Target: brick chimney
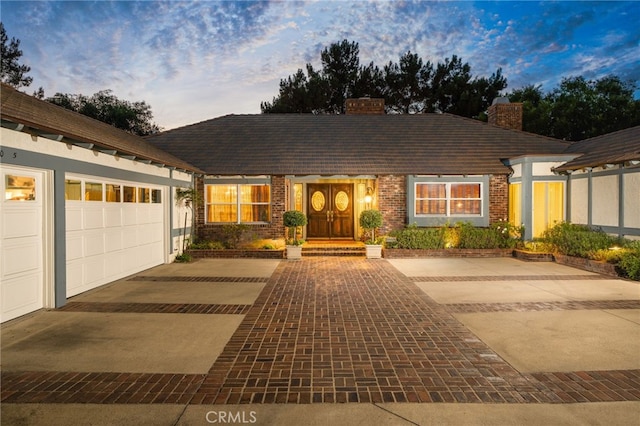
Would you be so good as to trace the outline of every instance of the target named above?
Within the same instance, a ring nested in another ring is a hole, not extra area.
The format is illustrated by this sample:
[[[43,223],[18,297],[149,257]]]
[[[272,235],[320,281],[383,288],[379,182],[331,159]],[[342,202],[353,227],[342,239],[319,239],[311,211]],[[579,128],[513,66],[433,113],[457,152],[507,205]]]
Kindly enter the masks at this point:
[[[510,103],[507,97],[495,98],[492,104],[488,109],[488,123],[497,126],[509,129],[522,130],[523,122],[523,114],[522,103]]]
[[[380,98],[360,98],[356,99],[346,99],[346,114],[353,115],[381,115],[385,113],[384,106],[384,99]]]

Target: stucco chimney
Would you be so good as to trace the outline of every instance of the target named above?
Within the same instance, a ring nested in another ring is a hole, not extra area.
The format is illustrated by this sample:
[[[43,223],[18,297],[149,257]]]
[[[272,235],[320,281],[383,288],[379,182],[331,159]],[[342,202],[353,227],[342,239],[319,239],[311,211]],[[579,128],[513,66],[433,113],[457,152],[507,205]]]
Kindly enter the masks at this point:
[[[522,103],[510,103],[507,97],[495,98],[492,104],[488,109],[488,123],[497,126],[509,129],[522,130],[523,122],[523,114]]]
[[[360,98],[356,99],[346,99],[346,114],[355,115],[380,115],[385,113],[384,106],[384,99],[380,98]]]

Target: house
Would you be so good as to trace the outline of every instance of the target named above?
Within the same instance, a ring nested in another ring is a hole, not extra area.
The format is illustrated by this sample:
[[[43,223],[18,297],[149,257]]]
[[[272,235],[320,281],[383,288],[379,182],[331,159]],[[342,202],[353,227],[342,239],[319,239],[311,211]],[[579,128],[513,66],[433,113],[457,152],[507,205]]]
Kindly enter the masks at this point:
[[[172,262],[185,238],[196,232],[200,238],[218,238],[227,224],[248,224],[256,237],[283,238],[282,213],[292,209],[304,211],[309,219],[303,238],[322,241],[361,238],[357,218],[364,209],[378,208],[385,217],[383,233],[410,224],[429,226],[466,221],[482,227],[507,218],[525,225],[527,240],[560,219],[600,226],[608,232],[639,238],[640,234],[640,127],[573,144],[521,131],[521,105],[497,101],[490,109],[490,124],[447,114],[385,115],[382,99],[348,99],[346,115],[230,115],[141,138],[1,85],[0,172],[4,197],[0,214],[1,300],[0,321],[6,321],[36,310],[63,306],[69,297],[159,264]],[[203,195],[204,203],[195,210],[195,229],[191,230],[191,210],[175,201],[176,188],[193,187]]]
[[[189,210],[175,205],[173,199],[174,187],[192,187],[194,173],[202,173],[199,169],[137,137],[105,124],[17,91],[9,86],[1,85],[0,172],[3,197],[0,215],[0,257],[2,264],[0,273],[1,301],[0,318],[3,322],[42,308],[52,308],[64,305],[69,297],[151,267],[172,261],[180,242],[184,215]]]
[[[506,219],[525,226],[525,239],[536,237],[555,222],[567,219],[580,219],[579,194],[586,188],[576,187],[576,174],[567,175],[565,170],[596,147],[597,141],[574,144],[521,131],[523,106],[499,99],[489,110],[489,124],[448,114],[384,115],[384,101],[379,99],[347,100],[347,115],[228,115],[148,137],[148,141],[207,172],[197,183],[206,200],[196,216],[197,234],[203,238],[219,238],[222,224],[249,223],[253,234],[265,238],[278,238],[284,235],[281,217],[284,211],[294,209],[305,212],[310,220],[304,231],[305,239],[358,239],[361,234],[357,219],[362,209],[377,208],[384,214],[384,232],[414,223],[420,226],[432,226],[463,221],[482,227]],[[620,200],[638,188],[637,176],[640,171],[629,158],[638,158],[637,148],[640,143],[636,129],[621,150],[636,150],[616,163],[619,171],[630,179]],[[637,222],[630,222],[631,211],[638,205],[627,201],[626,226],[607,228],[622,235],[639,235]],[[593,225],[605,225],[592,220]]]

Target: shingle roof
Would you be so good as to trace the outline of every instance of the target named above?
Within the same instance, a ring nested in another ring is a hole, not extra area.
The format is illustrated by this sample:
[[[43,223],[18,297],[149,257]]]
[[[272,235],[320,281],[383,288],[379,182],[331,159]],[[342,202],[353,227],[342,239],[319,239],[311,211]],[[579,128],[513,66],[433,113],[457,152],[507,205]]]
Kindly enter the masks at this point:
[[[143,138],[126,132],[112,126],[20,92],[10,86],[2,84],[0,92],[1,100],[0,112],[2,120],[26,126],[23,130],[36,134],[60,135],[64,137],[63,141],[76,142],[95,145],[96,148],[115,151],[120,155],[127,156],[133,156],[138,159],[149,160],[157,164],[162,164],[180,169],[201,173],[202,171],[185,161],[150,144]]]
[[[568,143],[524,132],[504,129],[474,120],[447,114],[391,115],[368,116],[364,115],[265,114],[261,115],[230,115],[179,128],[148,137],[149,141],[161,148],[182,158],[210,174],[229,175],[289,174],[324,175],[395,174],[503,174],[510,171],[500,160],[526,154],[560,154],[566,150]]]
[[[556,171],[563,171],[580,169],[586,167],[594,167],[601,166],[605,164],[617,164],[632,160],[640,160],[640,126],[636,126],[631,128],[588,139],[574,143],[567,149],[567,153],[576,153],[583,154],[557,168]]]

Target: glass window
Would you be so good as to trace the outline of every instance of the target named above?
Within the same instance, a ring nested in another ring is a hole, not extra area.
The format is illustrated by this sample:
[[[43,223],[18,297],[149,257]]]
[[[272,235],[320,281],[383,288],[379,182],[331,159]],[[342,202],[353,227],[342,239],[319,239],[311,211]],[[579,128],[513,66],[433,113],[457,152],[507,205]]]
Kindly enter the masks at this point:
[[[446,184],[416,184],[416,215],[446,215]]]
[[[452,184],[450,186],[450,215],[481,215],[481,205],[480,184]]]
[[[140,203],[149,203],[150,201],[150,189],[148,188],[138,188],[138,197],[137,202]]]
[[[103,201],[103,187],[102,183],[85,182],[85,201]]]
[[[564,186],[563,182],[534,182],[533,189],[533,223],[532,225],[533,237],[540,237],[545,230],[564,219]]]
[[[268,222],[270,217],[270,189],[269,185],[264,184],[262,185],[240,185],[241,200],[240,213],[241,211],[240,223],[261,222]]]
[[[207,185],[207,222],[237,223],[238,220],[237,215],[237,185]]]
[[[417,183],[415,189],[415,215],[456,216],[480,216],[482,211],[482,191],[480,183]]]
[[[80,201],[82,200],[82,196],[81,181],[79,180],[65,179],[65,200],[71,200]]]
[[[106,184],[106,201],[109,202],[120,202],[121,200],[121,187],[120,185],[112,184]]]
[[[135,203],[136,201],[136,188],[128,186],[124,186],[123,189],[123,200],[124,202]]]
[[[10,175],[6,175],[5,180],[5,200],[18,201],[32,201],[36,199],[35,177]]]
[[[521,225],[522,223],[521,194],[521,184],[519,183],[509,184],[509,222],[517,226]]]
[[[270,220],[270,185],[266,184],[215,184],[206,186],[207,214],[207,222],[222,223],[244,223],[267,222]]]
[[[297,183],[295,184],[294,185],[294,209],[299,211],[303,211],[303,186],[301,183]]]
[[[161,203],[161,190],[159,189],[152,189],[151,192],[151,202],[154,203]]]

